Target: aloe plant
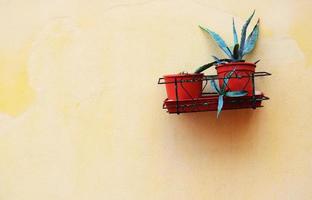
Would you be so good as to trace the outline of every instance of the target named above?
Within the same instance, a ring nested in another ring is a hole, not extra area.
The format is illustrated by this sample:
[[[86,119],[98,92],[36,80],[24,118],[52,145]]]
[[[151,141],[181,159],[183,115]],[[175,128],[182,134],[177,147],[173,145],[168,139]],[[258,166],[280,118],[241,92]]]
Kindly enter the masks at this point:
[[[229,80],[232,76],[235,71],[235,67],[224,79],[222,86],[220,88],[218,84],[216,84],[215,80],[211,80],[210,82],[212,87],[219,95],[218,100],[217,117],[218,118],[222,110],[224,102],[224,98],[225,96],[230,97],[241,97],[247,95],[248,92],[244,91],[245,90],[235,91],[227,91],[227,85]]]
[[[247,30],[250,23],[255,13],[255,11],[253,11],[252,15],[249,17],[243,26],[241,31],[241,35],[240,42],[239,41],[236,29],[234,18],[233,19],[232,25],[233,39],[233,48],[231,49],[222,38],[220,35],[209,29],[201,26],[199,26],[202,30],[208,33],[218,45],[221,49],[228,57],[229,58],[224,59],[220,59],[215,56],[212,57],[216,60],[212,62],[202,66],[198,68],[195,72],[196,73],[200,73],[205,70],[214,65],[222,63],[231,62],[235,62],[244,61],[243,57],[252,51],[255,47],[259,34],[259,24],[260,20],[259,19],[251,32],[247,38],[246,39],[247,34]]]

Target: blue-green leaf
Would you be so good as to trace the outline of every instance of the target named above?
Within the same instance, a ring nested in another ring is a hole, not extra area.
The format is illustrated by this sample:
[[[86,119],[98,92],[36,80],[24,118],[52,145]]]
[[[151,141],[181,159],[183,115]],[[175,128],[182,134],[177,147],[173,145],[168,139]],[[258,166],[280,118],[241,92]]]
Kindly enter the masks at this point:
[[[218,99],[218,103],[217,118],[218,118],[220,113],[221,113],[223,106],[224,102],[223,99],[223,95],[220,95]]]
[[[219,94],[221,93],[219,86],[216,84],[215,80],[211,80],[211,82],[210,80],[211,86],[215,91],[216,92]]]
[[[212,55],[212,57],[215,58],[213,59],[219,63],[220,62],[221,62],[219,58],[215,56]]]
[[[238,38],[236,29],[234,19],[233,17],[233,26],[232,24],[233,28],[233,33],[234,45],[238,44]]]
[[[226,92],[226,94],[225,95],[229,97],[240,97],[245,96],[249,93],[243,90],[239,90],[241,91],[234,91]]]
[[[202,30],[206,31],[215,41],[222,50],[231,58],[232,58],[232,53],[223,39],[216,33],[212,31],[207,28],[206,28],[199,26]]]
[[[255,13],[255,9],[252,14],[247,20],[243,26],[241,34],[240,50],[240,58],[238,59],[242,59],[245,46],[246,34],[248,26]]]
[[[224,93],[228,84],[229,79],[231,78],[236,69],[235,67],[234,69],[225,76],[221,90],[223,93]]]
[[[215,65],[216,63],[216,61],[209,63],[199,67],[199,69],[198,67],[194,73],[197,73],[195,74],[200,73],[205,70]]]
[[[246,43],[246,45],[243,52],[243,55],[245,55],[251,52],[254,48],[258,38],[259,34],[259,18],[257,22],[257,23],[254,27],[252,31],[248,37]]]
[[[233,57],[235,60],[239,59],[239,44],[236,44],[233,49]]]

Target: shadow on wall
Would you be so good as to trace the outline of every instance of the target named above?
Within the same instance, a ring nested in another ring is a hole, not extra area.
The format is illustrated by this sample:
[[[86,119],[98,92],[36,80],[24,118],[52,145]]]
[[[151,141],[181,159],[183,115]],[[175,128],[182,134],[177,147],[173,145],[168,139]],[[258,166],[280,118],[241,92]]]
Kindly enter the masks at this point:
[[[210,112],[194,113],[182,114],[178,116],[170,115],[170,123],[174,123],[175,129],[174,135],[176,146],[184,147],[180,146],[180,141],[187,141],[187,143],[196,149],[200,148],[200,151],[209,152],[209,150],[226,153],[247,153],[253,149],[257,141],[258,130],[259,123],[261,116],[261,110],[243,109],[239,110],[231,110],[223,111],[218,119],[216,119],[216,112]]]

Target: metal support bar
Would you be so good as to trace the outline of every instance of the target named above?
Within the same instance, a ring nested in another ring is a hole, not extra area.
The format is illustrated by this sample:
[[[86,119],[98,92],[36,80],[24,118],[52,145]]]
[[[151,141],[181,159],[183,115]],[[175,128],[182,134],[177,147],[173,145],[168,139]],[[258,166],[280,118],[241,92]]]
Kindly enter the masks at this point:
[[[213,80],[217,80],[224,79],[226,78],[221,78],[216,75],[207,75],[202,78],[200,78],[192,80],[177,80],[178,84],[180,82],[192,82],[196,81]],[[273,75],[271,73],[265,72],[254,72],[253,76],[256,77],[267,76]],[[158,84],[166,84],[175,83],[175,81],[172,81],[166,82],[164,78],[159,78],[158,80]],[[244,76],[240,76],[240,78],[245,78],[250,77],[253,75],[242,75]],[[238,78],[236,77],[229,77],[229,79],[234,78]]]
[[[255,109],[256,109],[256,103],[255,88],[255,77],[253,72],[252,74],[252,78],[251,76],[252,80],[252,94],[253,92],[252,97],[252,101],[253,99],[252,104],[252,108]]]
[[[175,76],[175,88],[176,100],[176,104],[177,114],[179,115],[180,114],[179,109],[179,105],[178,90],[177,79]]]

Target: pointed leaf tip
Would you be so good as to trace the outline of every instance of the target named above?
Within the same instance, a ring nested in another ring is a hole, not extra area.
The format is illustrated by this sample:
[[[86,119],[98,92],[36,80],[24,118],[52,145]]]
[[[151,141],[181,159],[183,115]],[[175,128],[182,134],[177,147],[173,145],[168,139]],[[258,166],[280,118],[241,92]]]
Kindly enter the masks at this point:
[[[224,102],[223,99],[223,95],[220,95],[218,98],[218,107],[217,114],[217,118],[219,118],[219,116],[222,110]]]
[[[210,30],[211,29],[201,27],[201,29],[208,33],[212,38],[224,52],[227,55],[231,58],[232,58],[232,53],[225,42],[221,37],[221,36],[216,33],[215,32]]]
[[[243,53],[245,48],[246,36],[247,29],[249,25],[249,24],[253,17],[255,13],[255,10],[254,10],[251,16],[248,18],[243,26],[241,34],[240,50],[240,58],[241,60],[244,54]]]
[[[252,31],[248,37],[246,43],[246,45],[243,51],[243,56],[249,53],[254,49],[259,36],[259,20],[258,20]]]
[[[235,25],[234,16],[232,19],[233,33],[233,35],[234,45],[238,44],[238,38],[236,29]]]

